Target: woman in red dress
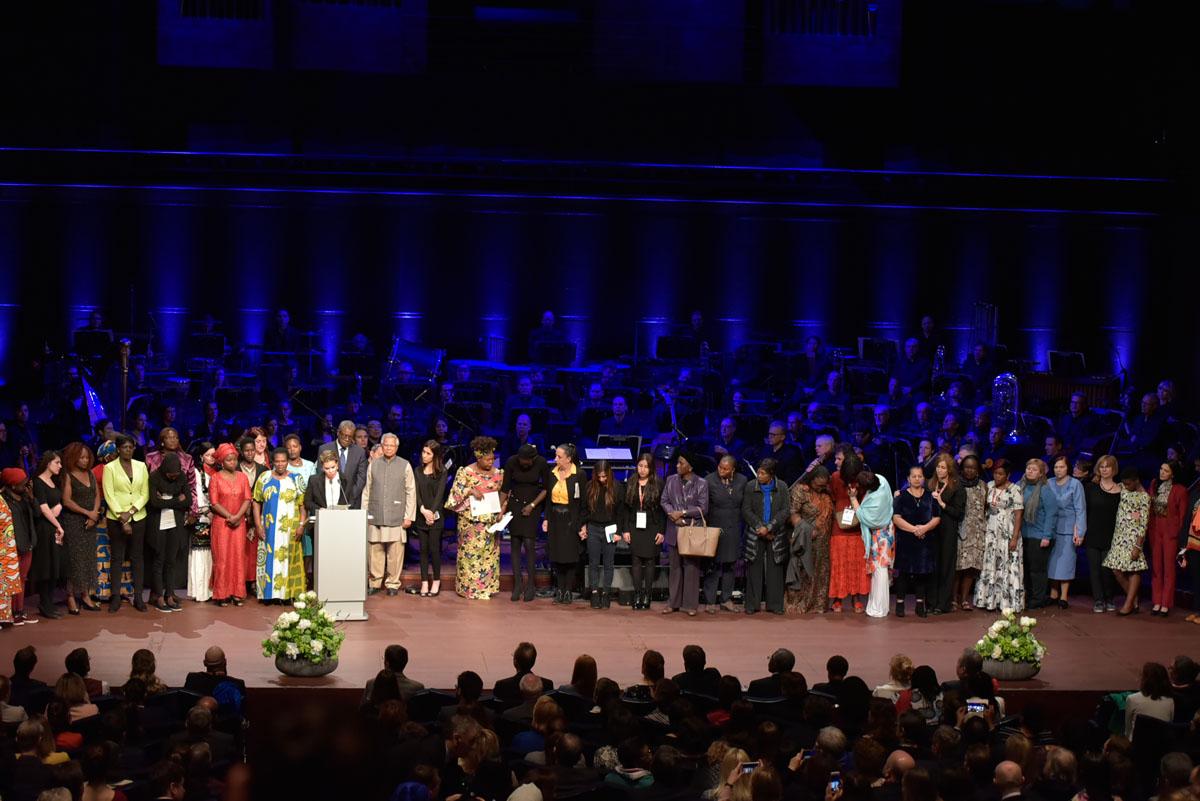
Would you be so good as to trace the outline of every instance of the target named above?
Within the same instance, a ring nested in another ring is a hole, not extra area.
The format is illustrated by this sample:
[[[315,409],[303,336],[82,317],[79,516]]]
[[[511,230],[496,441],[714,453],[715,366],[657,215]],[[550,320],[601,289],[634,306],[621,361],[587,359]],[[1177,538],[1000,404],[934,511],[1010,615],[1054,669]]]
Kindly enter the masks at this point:
[[[226,442],[217,448],[215,459],[222,469],[210,479],[209,496],[211,515],[210,544],[212,555],[212,594],[220,607],[232,602],[236,606],[242,606],[246,591],[245,576],[246,542],[250,528],[247,520],[251,499],[251,490],[246,475],[239,469],[237,449]]]
[[[863,462],[850,449],[839,446],[835,458],[836,471],[832,476],[829,483],[830,492],[833,497],[834,514],[832,532],[830,539],[830,575],[829,594],[834,612],[841,612],[843,600],[852,596],[854,613],[862,613],[864,609],[864,598],[870,593],[870,577],[867,571],[866,555],[860,526],[852,511],[846,512],[851,506],[847,488],[854,484],[858,473],[863,470]]]

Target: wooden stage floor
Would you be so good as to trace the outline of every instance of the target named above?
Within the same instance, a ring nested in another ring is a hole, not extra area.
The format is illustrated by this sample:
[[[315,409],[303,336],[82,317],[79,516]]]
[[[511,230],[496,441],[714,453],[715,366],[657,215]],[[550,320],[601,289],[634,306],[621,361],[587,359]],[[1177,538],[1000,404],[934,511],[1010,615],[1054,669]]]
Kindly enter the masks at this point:
[[[157,654],[159,676],[170,685],[180,685],[187,671],[200,670],[204,650],[218,644],[227,651],[230,673],[258,688],[313,686],[345,689],[362,686],[381,667],[382,651],[389,643],[402,643],[410,650],[409,676],[432,688],[451,688],[459,670],[479,671],[487,685],[512,673],[511,653],[518,640],[531,640],[540,649],[536,672],[564,684],[577,654],[589,653],[597,659],[600,674],[625,685],[638,679],[642,651],[653,647],[666,655],[668,676],[682,670],[681,649],[693,642],[705,647],[709,665],[747,682],[766,673],[767,656],[777,647],[788,647],[797,655],[797,667],[812,683],[823,680],[825,659],[835,652],[847,656],[853,673],[873,685],[885,681],[889,657],[906,652],[917,664],[931,664],[942,679],[951,678],[960,650],[980,638],[995,616],[981,611],[936,617],[875,620],[851,613],[784,617],[767,614],[669,615],[619,607],[594,611],[582,600],[564,609],[543,598],[529,603],[511,603],[506,594],[487,601],[468,601],[444,590],[437,599],[376,596],[368,601],[369,621],[346,624],[347,636],[337,672],[321,680],[293,680],[280,676],[261,651],[261,642],[281,607],[264,607],[251,600],[243,609],[186,602],[183,613],[138,612],[125,605],[118,615],[88,612],[0,632],[0,668],[8,673],[12,654],[27,643],[38,647],[39,663],[35,676],[51,684],[61,672],[65,654],[79,645],[89,648],[93,677],[120,684],[128,674],[130,655],[137,648],[149,648]],[[1143,661],[1168,661],[1181,652],[1200,657],[1200,626],[1185,622],[1186,610],[1176,610],[1168,620],[1150,617],[1146,603],[1140,616],[1093,615],[1089,598],[1083,597],[1068,610],[1040,610],[1038,633],[1050,652],[1039,676],[1024,688],[1059,691],[1135,689]]]

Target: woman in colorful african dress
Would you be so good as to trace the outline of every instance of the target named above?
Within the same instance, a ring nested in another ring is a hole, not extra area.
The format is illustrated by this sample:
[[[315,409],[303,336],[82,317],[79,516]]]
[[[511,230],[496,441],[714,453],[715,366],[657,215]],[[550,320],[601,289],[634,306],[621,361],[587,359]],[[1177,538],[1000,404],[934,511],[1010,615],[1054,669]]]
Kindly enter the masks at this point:
[[[787,611],[798,613],[825,613],[829,603],[830,565],[830,538],[833,526],[834,502],[829,489],[830,475],[826,468],[818,465],[794,483],[790,491],[791,520],[794,526],[805,520],[811,525],[812,574],[803,574],[800,585],[794,589],[788,589],[785,594],[785,603]]]
[[[305,592],[305,575],[303,557],[302,534],[307,515],[303,502],[303,478],[289,467],[286,449],[276,448],[271,455],[272,469],[259,477],[255,484],[253,499],[257,528],[262,534],[258,544],[256,577],[259,601],[290,600]]]
[[[14,610],[13,597],[21,592],[21,577],[13,516],[6,502],[0,496],[0,627],[9,628],[14,624]]]
[[[476,513],[472,511],[471,501],[482,502],[489,493],[499,493],[503,478],[503,470],[495,466],[496,439],[481,436],[473,439],[470,444],[476,462],[458,469],[445,508],[456,513],[458,537],[456,564],[456,593],[466,598],[486,600],[499,591],[499,549],[495,534],[486,530],[502,516],[497,513]]]

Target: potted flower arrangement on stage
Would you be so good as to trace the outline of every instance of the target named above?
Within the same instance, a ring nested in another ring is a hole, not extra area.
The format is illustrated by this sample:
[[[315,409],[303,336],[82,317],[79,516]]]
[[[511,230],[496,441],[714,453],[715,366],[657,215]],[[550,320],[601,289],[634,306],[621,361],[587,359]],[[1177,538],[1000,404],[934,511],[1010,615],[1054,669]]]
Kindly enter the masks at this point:
[[[983,637],[976,644],[975,649],[984,659],[984,668],[992,677],[1002,680],[1024,680],[1032,678],[1040,671],[1041,663],[1047,650],[1034,635],[1033,630],[1037,623],[1035,618],[1025,616],[1017,617],[1013,610],[1002,610],[1002,617],[994,622]]]
[[[304,677],[323,676],[333,671],[338,666],[338,654],[346,634],[335,625],[335,617],[325,609],[315,592],[309,591],[301,595],[294,601],[292,609],[279,615],[268,638],[263,641],[263,654],[267,657],[274,656],[277,669],[285,675]]]

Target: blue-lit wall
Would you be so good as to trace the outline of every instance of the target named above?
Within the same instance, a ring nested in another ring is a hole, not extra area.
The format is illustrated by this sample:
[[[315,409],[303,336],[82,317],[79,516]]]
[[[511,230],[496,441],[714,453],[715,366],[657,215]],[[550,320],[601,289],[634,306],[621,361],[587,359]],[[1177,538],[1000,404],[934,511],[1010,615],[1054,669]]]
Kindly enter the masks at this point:
[[[1139,332],[1157,298],[1145,276],[1165,271],[1157,256],[1162,222],[1152,218],[974,211],[930,211],[835,208],[800,215],[782,208],[621,201],[416,198],[287,193],[7,189],[0,207],[0,351],[5,379],[22,373],[45,342],[57,350],[96,307],[121,331],[150,331],[172,368],[181,371],[192,321],[207,313],[219,319],[231,339],[259,345],[273,308],[287,306],[297,329],[311,332],[318,363],[335,370],[345,340],[362,331],[385,353],[393,336],[449,348],[450,356],[524,358],[528,333],[544,309],[554,309],[585,361],[653,350],[653,340],[698,307],[720,333],[719,348],[770,337],[798,342],[814,332],[832,344],[851,345],[859,334],[900,337],[913,330],[922,313],[933,313],[956,337],[954,359],[967,352],[975,302],[994,302],[1000,309],[1002,337],[1014,356],[1045,363],[1047,349],[1083,350],[1095,372],[1162,369]]]

